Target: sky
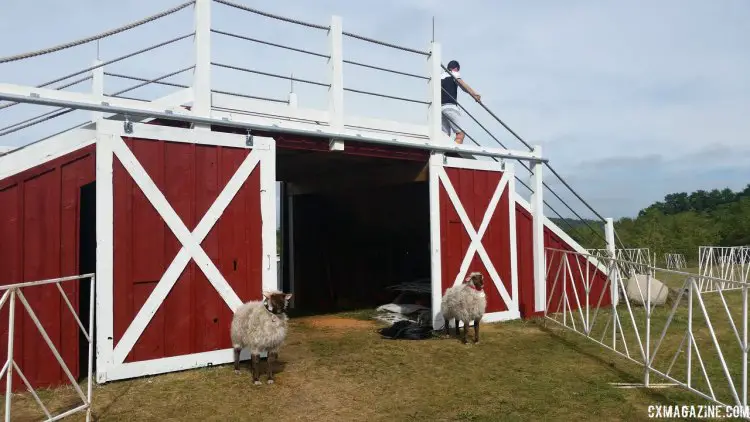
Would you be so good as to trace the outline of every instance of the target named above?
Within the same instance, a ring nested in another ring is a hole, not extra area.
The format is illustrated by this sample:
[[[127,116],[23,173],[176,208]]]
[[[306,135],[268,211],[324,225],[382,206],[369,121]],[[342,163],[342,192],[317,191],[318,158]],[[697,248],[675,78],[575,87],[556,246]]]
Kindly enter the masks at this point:
[[[435,38],[441,45],[444,65],[450,59],[460,60],[462,77],[482,95],[483,103],[528,143],[541,145],[553,168],[603,217],[631,216],[668,193],[728,187],[738,191],[750,182],[750,76],[750,2],[743,0],[594,1],[465,1],[449,7],[437,0],[321,1],[284,0],[280,1],[234,0],[247,6],[325,26],[334,14],[342,17],[344,30],[419,50],[428,50],[435,18]],[[0,57],[37,50],[100,33],[178,5],[180,0],[123,0],[115,3],[98,1],[6,0],[0,19],[0,40]],[[0,65],[0,82],[36,85],[85,68],[98,56],[105,61],[193,31],[192,6],[173,15],[100,41],[25,60]],[[212,61],[327,83],[326,60],[212,33]],[[328,50],[326,32],[282,22],[212,3],[212,28],[326,54]],[[106,71],[151,79],[193,64],[192,38],[174,44],[107,66]],[[425,81],[344,65],[344,86],[422,100],[427,100]],[[427,71],[424,57],[344,37],[344,59],[421,74]],[[427,106],[346,92],[345,114],[424,123]],[[213,89],[284,99],[291,89],[289,81],[213,67]],[[45,123],[0,137],[0,145],[22,145],[89,119],[86,111],[77,111]],[[461,93],[458,100],[497,138],[510,149],[526,148],[478,105]],[[294,83],[300,107],[326,109],[326,88]],[[44,106],[21,105],[0,111],[0,128],[50,110]],[[572,195],[549,170],[544,173],[547,182],[581,216],[590,217],[594,214]],[[174,92],[175,87],[145,87],[126,95],[148,100]],[[483,145],[496,146],[490,136],[474,124],[467,124],[467,133]],[[104,91],[110,93],[137,83],[107,76]],[[551,205],[564,216],[573,215],[547,192]],[[167,80],[189,85],[190,71]],[[90,89],[89,80],[68,90],[84,92]],[[520,167],[518,176],[528,181],[528,173]]]

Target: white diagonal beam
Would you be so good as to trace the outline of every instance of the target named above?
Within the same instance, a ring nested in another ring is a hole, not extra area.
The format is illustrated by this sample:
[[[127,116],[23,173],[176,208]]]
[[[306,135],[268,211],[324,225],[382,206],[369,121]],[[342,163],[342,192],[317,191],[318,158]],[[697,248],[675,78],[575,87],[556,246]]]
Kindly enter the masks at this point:
[[[257,153],[251,151],[212,205],[203,217],[192,234],[187,228],[137,159],[121,138],[116,138],[113,147],[116,155],[136,183],[181,243],[182,247],[114,349],[114,363],[122,363],[174,285],[190,259],[192,258],[229,307],[234,311],[242,302],[200,245],[258,163],[259,159]]]
[[[448,196],[461,220],[471,240],[470,244],[458,275],[454,281],[454,285],[460,282],[467,270],[474,253],[478,253],[499,293],[508,307],[513,307],[515,303],[515,298],[511,299],[502,281],[484,247],[481,236],[476,232],[449,179],[443,167],[438,169],[438,175]],[[503,174],[491,201],[487,211],[491,211],[491,213],[485,215],[480,229],[483,235],[490,221],[495,208],[504,189],[508,182],[507,174]]]

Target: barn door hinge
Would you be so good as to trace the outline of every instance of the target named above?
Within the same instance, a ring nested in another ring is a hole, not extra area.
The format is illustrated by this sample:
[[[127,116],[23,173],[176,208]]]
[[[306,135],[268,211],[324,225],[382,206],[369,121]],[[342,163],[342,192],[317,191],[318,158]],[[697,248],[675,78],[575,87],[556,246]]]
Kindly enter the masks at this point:
[[[131,121],[130,120],[128,115],[125,115],[124,125],[124,129],[125,133],[130,134],[133,132],[133,126]]]
[[[253,145],[253,136],[250,130],[247,130],[246,137],[246,146],[252,147]]]

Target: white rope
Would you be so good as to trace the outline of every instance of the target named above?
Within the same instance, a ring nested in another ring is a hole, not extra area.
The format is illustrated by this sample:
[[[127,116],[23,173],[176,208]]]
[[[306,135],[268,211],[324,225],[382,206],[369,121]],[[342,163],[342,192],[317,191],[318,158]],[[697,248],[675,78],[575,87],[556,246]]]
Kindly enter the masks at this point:
[[[112,35],[122,32],[153,21],[174,13],[182,9],[195,3],[196,1],[192,0],[185,3],[160,13],[129,24],[122,27],[107,31],[97,35],[60,45],[36,51],[16,55],[3,58],[0,58],[0,64],[30,58],[55,52],[105,38]]]

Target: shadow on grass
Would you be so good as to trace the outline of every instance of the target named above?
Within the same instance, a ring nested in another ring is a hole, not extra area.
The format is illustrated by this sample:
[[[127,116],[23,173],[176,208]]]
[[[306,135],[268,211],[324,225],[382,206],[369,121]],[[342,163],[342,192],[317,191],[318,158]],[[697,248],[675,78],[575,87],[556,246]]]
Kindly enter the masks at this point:
[[[594,352],[588,347],[582,347],[582,342],[587,340],[583,338],[579,339],[569,339],[565,331],[555,330],[545,326],[541,321],[536,323],[539,330],[547,334],[558,343],[594,361],[615,375],[624,383],[634,383],[643,384],[642,372],[637,376],[631,372],[618,367],[618,363],[613,360],[621,358],[613,354],[609,351],[605,349],[600,349],[600,352]],[[673,405],[677,405],[681,404],[657,390],[642,387],[637,390],[655,401],[650,404]],[[679,386],[673,388],[684,394],[693,394]],[[633,367],[641,370],[644,368],[624,360],[621,362],[627,364]],[[592,341],[588,346],[597,346]],[[656,375],[660,380],[662,379]]]

